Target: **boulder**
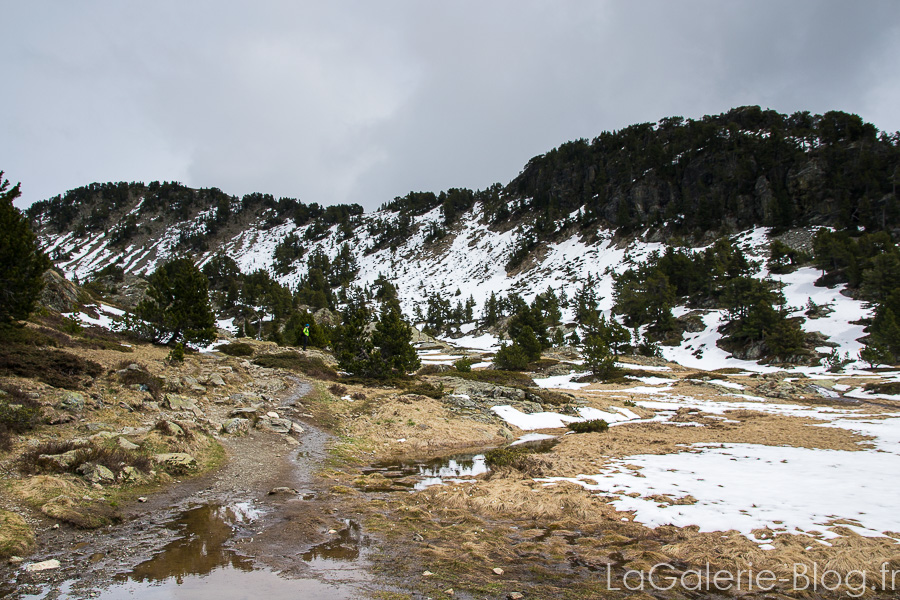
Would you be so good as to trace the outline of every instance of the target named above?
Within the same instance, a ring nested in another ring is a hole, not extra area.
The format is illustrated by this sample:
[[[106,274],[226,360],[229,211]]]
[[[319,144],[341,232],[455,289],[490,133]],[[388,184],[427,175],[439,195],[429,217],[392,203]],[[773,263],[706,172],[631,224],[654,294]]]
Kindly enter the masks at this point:
[[[138,483],[144,480],[144,476],[138,469],[134,467],[129,465],[124,467],[121,472],[120,476],[120,480],[124,483]]]
[[[167,420],[163,420],[156,423],[155,429],[166,435],[178,437],[186,435],[183,428],[175,422]]]
[[[58,408],[72,412],[79,412],[83,410],[86,403],[86,399],[84,395],[78,392],[69,391],[65,393],[62,399],[58,404]]]
[[[259,416],[257,408],[248,407],[250,408],[238,408],[234,409],[229,412],[229,417],[247,418],[255,421]]]
[[[66,471],[74,465],[78,460],[79,451],[75,449],[64,453],[52,455],[43,454],[38,456],[38,463],[42,465],[50,467],[54,470],[62,471]]]
[[[198,409],[198,408],[194,400],[180,395],[168,393],[164,395],[163,405],[168,408],[175,411],[186,411],[184,410],[194,411]]]
[[[217,386],[221,387],[226,385],[226,383],[222,377],[222,376],[217,373],[212,373],[207,379],[207,384],[210,385]]]
[[[196,467],[196,459],[188,453],[164,453],[154,455],[153,461],[169,469],[179,472],[183,472]]]
[[[121,448],[125,450],[138,450],[139,446],[123,437],[118,437],[117,441],[117,445]]]
[[[240,435],[248,433],[251,426],[251,422],[249,419],[241,418],[231,418],[222,423],[222,431],[227,434],[234,435]]]
[[[292,428],[292,422],[288,419],[280,418],[262,417],[256,422],[256,427],[263,430],[270,431],[275,433],[284,434],[290,433]]]
[[[115,476],[113,472],[105,466],[90,462],[80,465],[75,471],[84,477],[88,481],[92,483],[103,484],[111,483],[115,481]]]

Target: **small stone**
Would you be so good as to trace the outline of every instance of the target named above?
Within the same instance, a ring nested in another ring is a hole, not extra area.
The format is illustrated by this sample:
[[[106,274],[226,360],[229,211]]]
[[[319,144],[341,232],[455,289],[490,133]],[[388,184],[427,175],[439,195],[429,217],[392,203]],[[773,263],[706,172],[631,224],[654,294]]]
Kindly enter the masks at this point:
[[[422,573],[422,576],[426,577],[430,577],[434,576],[434,573],[427,570]]]
[[[279,419],[280,417],[278,413],[273,411],[266,412],[266,416],[273,419]]]
[[[47,570],[56,569],[60,567],[60,560],[52,559],[50,560],[30,564],[26,566],[24,570],[31,572],[35,572]]]
[[[501,568],[497,567],[492,569],[492,572],[497,575],[500,576],[504,574],[504,570]]]
[[[444,590],[444,594],[448,595],[449,596],[453,596],[454,594],[454,590],[451,588],[446,589],[448,590]]]
[[[511,592],[507,594],[507,600],[523,600],[525,595],[519,592]]]
[[[60,527],[59,523],[56,523],[50,528],[57,531]]]
[[[330,529],[328,532],[328,534],[332,534],[332,535],[337,533],[337,530],[333,529]]]
[[[418,533],[414,533],[413,535],[413,539],[420,542],[424,541],[424,537],[420,534]]]
[[[285,494],[289,495],[293,494],[297,494],[297,490],[287,487],[275,487],[267,493],[270,495],[278,495]]]
[[[138,497],[137,500],[138,502],[143,503],[147,502],[147,497],[146,497],[140,496],[142,497]]]
[[[25,560],[21,557],[17,556],[11,556],[8,560],[9,564],[13,565],[20,564]]]
[[[295,422],[292,422],[291,429],[292,432],[298,434],[303,434],[305,431],[302,426]]]

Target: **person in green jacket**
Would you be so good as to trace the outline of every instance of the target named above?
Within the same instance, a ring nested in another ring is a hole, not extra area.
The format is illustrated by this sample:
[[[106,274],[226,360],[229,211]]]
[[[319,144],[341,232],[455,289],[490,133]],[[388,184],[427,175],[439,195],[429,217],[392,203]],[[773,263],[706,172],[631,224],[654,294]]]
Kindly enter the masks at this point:
[[[310,327],[307,323],[302,330],[302,341],[303,351],[305,352],[310,339]]]

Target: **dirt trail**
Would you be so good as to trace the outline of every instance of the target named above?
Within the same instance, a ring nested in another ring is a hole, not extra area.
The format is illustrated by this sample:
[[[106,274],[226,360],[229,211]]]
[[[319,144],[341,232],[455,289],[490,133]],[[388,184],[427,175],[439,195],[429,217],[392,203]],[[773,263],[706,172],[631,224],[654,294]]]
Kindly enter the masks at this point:
[[[123,524],[88,533],[64,526],[38,532],[39,551],[30,560],[58,559],[62,567],[34,578],[33,584],[21,572],[12,598],[40,592],[43,597],[116,597],[105,590],[122,580],[158,580],[190,574],[203,575],[224,565],[244,571],[267,570],[281,573],[286,578],[303,578],[290,593],[315,592],[308,584],[328,580],[328,598],[359,598],[358,586],[369,582],[365,557],[366,539],[359,526],[359,516],[342,514],[327,484],[316,476],[323,466],[331,436],[310,423],[299,421],[304,429],[297,446],[284,436],[255,430],[245,437],[228,437],[221,440],[229,458],[220,470],[173,485],[149,497],[146,502],[125,507]],[[310,391],[310,385],[295,379],[280,404],[289,407]],[[2,573],[4,582],[17,578],[17,572]],[[182,565],[199,563],[191,572]],[[202,540],[193,550],[192,540]]]

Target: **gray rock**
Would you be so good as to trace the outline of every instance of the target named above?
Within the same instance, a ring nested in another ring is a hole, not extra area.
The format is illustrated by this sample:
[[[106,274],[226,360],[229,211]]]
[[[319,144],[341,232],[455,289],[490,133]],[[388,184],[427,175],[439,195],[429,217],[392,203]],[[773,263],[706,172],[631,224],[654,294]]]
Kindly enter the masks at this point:
[[[144,480],[144,476],[138,469],[134,467],[129,465],[124,467],[121,473],[120,478],[123,483],[138,483]]]
[[[229,412],[229,417],[236,417],[250,419],[254,421],[259,417],[257,409],[251,407],[249,408],[238,408],[234,409]]]
[[[58,404],[58,408],[74,412],[79,412],[83,410],[85,406],[86,400],[85,396],[78,392],[73,392],[66,392],[62,399]]]
[[[208,377],[207,382],[208,385],[219,386],[225,386],[226,384],[222,376],[217,373],[213,373]]]
[[[79,460],[79,451],[76,449],[61,454],[51,455],[43,454],[38,456],[38,462],[43,465],[46,465],[61,471],[66,471]]]
[[[175,394],[165,394],[163,402],[163,405],[172,410],[178,411],[187,410],[193,411],[198,408],[194,400],[186,397]]]
[[[233,394],[230,398],[234,403],[239,404],[257,404],[262,402],[262,398],[258,395],[244,392],[245,393],[239,393]]]
[[[156,424],[155,429],[166,435],[175,436],[185,436],[183,428],[173,421],[163,420]]]
[[[251,421],[244,418],[231,418],[222,423],[222,431],[227,434],[236,435],[245,434],[249,432],[251,425]]]
[[[76,472],[84,477],[88,482],[100,484],[115,482],[115,476],[112,471],[105,466],[93,463],[84,463],[77,468]]]
[[[291,426],[291,431],[294,433],[298,434],[302,434],[306,431],[297,423],[292,421]]]
[[[140,446],[122,437],[118,437],[117,442],[119,447],[125,450],[137,450]]]
[[[288,419],[280,418],[262,417],[256,422],[256,427],[260,429],[276,433],[285,434],[290,433],[292,426],[292,422]]]
[[[196,459],[188,453],[163,453],[154,455],[153,460],[157,463],[169,467],[173,467],[177,469],[189,469],[196,466]]]
[[[276,487],[268,492],[268,495],[295,495],[299,492],[295,489],[287,487]]]
[[[25,567],[25,570],[31,572],[36,572],[55,569],[59,568],[61,564],[59,560],[55,559],[51,559],[49,560],[30,564]]]

